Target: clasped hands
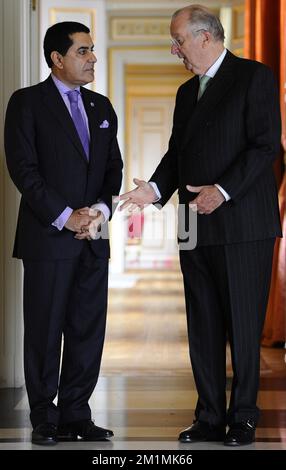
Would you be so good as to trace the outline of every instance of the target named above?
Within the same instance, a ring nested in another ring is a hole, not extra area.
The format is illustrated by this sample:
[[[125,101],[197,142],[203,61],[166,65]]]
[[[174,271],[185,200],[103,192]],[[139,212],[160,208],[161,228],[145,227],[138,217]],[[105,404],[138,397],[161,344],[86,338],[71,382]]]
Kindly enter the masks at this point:
[[[88,240],[95,239],[100,226],[104,221],[104,217],[101,211],[92,209],[93,208],[85,207],[73,211],[71,215],[65,225],[66,228],[76,233],[75,238],[79,240],[87,239]]]
[[[198,194],[196,198],[191,201],[189,205],[192,210],[201,214],[209,215],[222,204],[225,200],[223,195],[216,186],[212,185],[196,186],[187,185],[186,187],[189,192]],[[115,198],[115,202],[124,201],[120,207],[120,210],[126,209],[130,212],[140,209],[141,211],[145,206],[155,202],[158,198],[152,186],[147,182],[135,178],[133,181],[138,187]]]

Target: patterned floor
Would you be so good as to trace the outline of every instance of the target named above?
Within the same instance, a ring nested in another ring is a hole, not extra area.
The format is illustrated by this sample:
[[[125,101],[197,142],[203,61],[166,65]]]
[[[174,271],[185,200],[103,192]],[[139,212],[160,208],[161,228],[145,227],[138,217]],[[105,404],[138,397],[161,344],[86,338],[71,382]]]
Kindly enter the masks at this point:
[[[190,449],[229,450],[218,443],[180,444],[177,440],[178,432],[191,424],[196,400],[196,392],[189,362],[181,275],[177,269],[167,271],[131,272],[128,279],[134,277],[134,287],[126,289],[114,288],[110,289],[109,311],[107,333],[100,379],[91,400],[94,419],[98,425],[112,428],[115,436],[112,442],[94,443],[61,443],[56,446],[56,450],[85,449],[102,450],[146,449],[185,450]],[[281,348],[272,349],[262,348],[261,355],[261,384],[258,402],[262,412],[255,443],[246,449],[269,450],[286,450],[286,380],[285,349]],[[39,449],[30,443],[30,427],[27,397],[24,389],[0,390],[0,449]],[[227,389],[231,386],[231,369],[229,351],[227,357],[228,382]]]

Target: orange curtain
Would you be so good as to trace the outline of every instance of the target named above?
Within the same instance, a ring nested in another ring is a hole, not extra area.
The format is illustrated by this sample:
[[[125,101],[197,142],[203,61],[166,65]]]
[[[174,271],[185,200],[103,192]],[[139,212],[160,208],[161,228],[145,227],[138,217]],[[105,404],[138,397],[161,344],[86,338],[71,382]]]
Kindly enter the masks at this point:
[[[246,0],[245,5],[245,57],[247,57],[264,63],[270,66],[279,78],[279,47],[280,41],[280,9],[279,0]]]
[[[280,0],[280,79],[281,91],[280,96],[281,108],[283,132],[284,136],[286,136],[286,0]],[[284,151],[286,152],[285,144],[284,146]]]
[[[286,178],[285,174],[279,192],[279,199],[280,213],[284,238],[276,240],[274,252],[271,286],[266,318],[262,338],[262,346],[273,346],[286,343],[286,327],[285,323],[286,309]]]
[[[282,118],[282,127],[284,136],[286,136],[286,34],[286,0],[245,0],[245,57],[260,61],[270,66],[276,75],[279,81],[280,91],[280,98]],[[286,219],[285,209],[286,205],[285,201],[286,195],[286,175],[283,169],[283,156],[276,161],[274,169],[279,187],[279,200],[280,214],[282,223],[284,238],[278,239],[275,244],[272,277],[269,300],[265,323],[262,338],[262,344],[266,346],[272,346],[286,341],[286,329],[285,325],[286,309]],[[283,141],[284,147],[284,152],[286,152],[286,137]]]
[[[280,84],[280,26],[280,7],[286,0],[245,0],[245,45],[244,56],[248,58],[262,62],[270,66]],[[276,160],[274,167],[277,183],[279,186],[282,179],[282,165],[283,159],[281,153],[281,158]]]

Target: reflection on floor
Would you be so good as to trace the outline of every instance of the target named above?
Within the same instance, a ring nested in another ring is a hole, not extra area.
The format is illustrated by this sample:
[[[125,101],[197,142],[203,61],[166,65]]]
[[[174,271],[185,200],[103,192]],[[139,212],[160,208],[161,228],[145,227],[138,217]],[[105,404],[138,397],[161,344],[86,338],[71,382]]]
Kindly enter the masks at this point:
[[[181,276],[178,269],[171,271],[134,272],[128,274],[138,280],[132,289],[112,288],[110,294],[107,333],[100,379],[91,400],[94,419],[98,425],[113,428],[115,436],[112,442],[86,443],[60,443],[54,449],[111,449],[115,450],[122,449],[219,449],[230,450],[219,443],[179,444],[177,438],[179,431],[191,424],[196,400],[196,392],[189,362]],[[257,442],[246,449],[286,449],[286,382],[285,349],[261,349],[261,384],[259,396],[259,405],[262,411],[261,418],[257,432]],[[39,447],[30,445],[30,428],[27,397],[24,389],[0,390],[0,449],[31,449]],[[230,356],[228,351],[227,358],[228,381],[227,386],[229,392],[231,382],[231,371]]]

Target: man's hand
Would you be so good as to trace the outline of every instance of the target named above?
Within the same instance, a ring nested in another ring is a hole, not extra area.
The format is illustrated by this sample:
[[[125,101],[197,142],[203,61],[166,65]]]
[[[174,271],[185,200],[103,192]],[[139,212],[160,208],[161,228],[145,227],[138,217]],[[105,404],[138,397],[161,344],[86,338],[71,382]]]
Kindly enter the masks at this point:
[[[74,232],[80,232],[82,227],[88,225],[93,219],[89,214],[89,209],[88,207],[84,207],[73,211],[71,215],[67,221],[65,225],[65,228]]]
[[[189,206],[193,209],[193,205],[197,204],[197,212],[200,214],[206,214],[206,215],[210,214],[220,206],[225,200],[223,195],[216,186],[210,185],[197,187],[188,185],[186,187],[190,192],[194,193],[198,193],[198,195],[195,199],[190,202]]]
[[[148,205],[156,201],[157,197],[156,193],[152,187],[148,182],[134,178],[133,181],[138,187],[134,189],[115,198],[113,202],[126,201],[120,206],[119,210],[127,209],[132,212],[139,208],[141,211],[145,205]]]
[[[90,239],[95,239],[99,228],[104,221],[105,221],[104,216],[101,211],[93,210],[94,209],[89,209],[89,216],[93,218],[92,219],[91,221],[88,225],[82,226],[81,231],[81,232],[76,234],[75,238],[79,240],[85,239],[92,240]]]

